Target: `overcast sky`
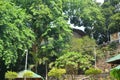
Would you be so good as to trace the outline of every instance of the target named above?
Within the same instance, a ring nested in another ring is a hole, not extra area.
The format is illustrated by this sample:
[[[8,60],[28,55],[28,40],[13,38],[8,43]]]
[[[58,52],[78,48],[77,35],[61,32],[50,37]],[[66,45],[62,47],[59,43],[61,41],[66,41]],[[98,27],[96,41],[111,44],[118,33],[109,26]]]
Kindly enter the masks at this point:
[[[97,0],[95,1],[103,3],[105,1],[103,0]]]

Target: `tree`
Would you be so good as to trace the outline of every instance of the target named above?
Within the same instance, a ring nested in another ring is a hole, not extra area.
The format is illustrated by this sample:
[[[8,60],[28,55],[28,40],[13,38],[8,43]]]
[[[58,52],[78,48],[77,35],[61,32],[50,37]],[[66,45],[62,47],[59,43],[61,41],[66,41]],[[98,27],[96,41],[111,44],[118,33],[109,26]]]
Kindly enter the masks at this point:
[[[69,42],[69,38],[71,31],[71,29],[69,27],[62,14],[62,9],[61,0],[56,0],[58,1],[43,1],[39,3],[33,3],[30,8],[30,10],[32,14],[31,14],[33,17],[31,23],[33,24],[31,24],[34,31],[37,37],[36,36],[36,41],[34,45],[35,45],[36,49],[34,47],[34,51],[32,51],[36,53],[41,57],[38,57],[42,59],[42,63],[45,63],[47,68],[48,61],[51,57],[59,55],[58,53],[60,53],[66,46],[68,40]],[[42,10],[37,9],[35,8],[38,7]]]
[[[103,3],[102,8],[102,13],[104,14],[105,18],[105,29],[106,27],[105,32],[108,42],[110,39],[110,34],[115,32],[119,31],[119,27],[118,29],[119,23],[119,16],[118,18],[119,14],[119,9],[118,11],[119,7],[119,0],[113,0],[115,1],[109,0],[107,0]]]
[[[1,15],[0,20],[0,68],[1,68],[0,70],[1,79],[4,79],[4,75],[6,70],[8,70],[5,68],[9,68],[9,67],[14,65],[16,62],[18,58],[18,57],[22,57],[23,53],[24,55],[24,50],[29,48],[31,47],[34,40],[35,39],[34,34],[30,27],[29,28],[27,24],[29,16],[30,15],[28,15],[24,12],[26,11],[22,9],[17,6],[16,7],[13,3],[4,1],[5,0],[1,0],[0,3],[1,4],[0,7],[0,17]]]
[[[82,53],[74,52],[67,52],[67,53],[59,57],[55,62],[55,67],[61,68],[65,68],[66,69],[66,73],[69,74],[74,77],[75,74],[78,74],[78,70],[82,69],[83,70],[84,70],[89,67],[91,66],[91,60],[94,59],[90,56],[86,54],[82,55]]]
[[[67,15],[69,19],[70,17],[70,22],[76,26],[84,26],[85,28],[85,30],[86,34],[94,38],[99,42],[97,43],[101,43],[101,41],[99,40],[104,39],[104,28],[105,30],[104,25],[104,16],[101,11],[101,7],[98,5],[97,4],[95,1],[96,0],[83,0],[85,1],[81,0],[74,0],[76,1],[70,0],[64,0],[63,3],[63,10],[66,16]]]
[[[90,55],[95,53],[93,53],[94,47],[98,46],[97,45],[94,39],[93,39],[88,36],[83,36],[85,37],[79,38],[72,37],[70,44],[70,46],[69,51],[80,52],[84,54],[85,53],[89,54]]]
[[[109,28],[111,33],[119,32],[120,30],[120,26],[119,28],[120,24],[119,21],[120,23],[120,17],[119,19],[120,13],[117,13],[115,14],[110,17],[111,21],[110,20]]]
[[[96,68],[96,60],[97,62],[96,56],[97,58],[100,57],[101,51],[96,42],[95,39],[93,39],[88,36],[85,36],[83,37],[79,39],[80,38],[75,38],[73,37],[71,41],[69,50],[72,51],[78,52],[82,53],[83,57],[84,55],[88,55],[92,57],[91,59],[94,58],[94,60],[91,60],[92,65],[95,65]]]
[[[68,51],[71,51],[78,52],[82,53],[83,57],[84,55],[88,55],[92,57],[93,59],[94,57],[94,63],[91,64],[93,64],[97,61],[95,59],[96,55],[98,58],[100,54],[101,54],[101,50],[100,50],[98,46],[97,48],[98,44],[97,46],[95,39],[93,39],[88,36],[85,36],[81,38],[76,38],[74,37],[71,39],[70,46],[68,49]],[[90,61],[93,62],[93,60]],[[99,55],[97,55],[98,53]]]
[[[64,69],[60,69],[62,68],[58,69],[60,68],[53,68],[49,71],[48,76],[50,76],[52,80],[52,78],[56,78],[60,80],[61,80],[62,76],[66,73],[66,70]]]
[[[35,41],[32,47],[31,52],[34,56],[38,57],[35,63],[36,65],[36,72],[37,70],[37,66],[39,62],[40,60],[41,62],[39,63],[43,63],[45,64],[49,62],[47,61],[51,61],[50,58],[56,56],[54,57],[58,57],[64,48],[67,47],[67,42],[69,41],[71,34],[71,30],[65,19],[64,15],[61,13],[63,13],[62,8],[62,1],[60,0],[28,0],[10,0],[15,3],[22,8],[26,9],[27,14],[32,16],[30,18],[30,22],[29,24],[33,31],[35,35],[36,36]]]
[[[108,28],[109,26],[110,32],[110,33],[119,32],[120,30],[119,24],[120,25],[119,23],[120,21],[119,15],[120,17],[120,10],[119,12],[120,6],[120,1],[118,0],[114,0],[116,1],[111,1],[111,5],[114,7],[113,12],[114,13],[111,17],[110,15],[110,22]]]

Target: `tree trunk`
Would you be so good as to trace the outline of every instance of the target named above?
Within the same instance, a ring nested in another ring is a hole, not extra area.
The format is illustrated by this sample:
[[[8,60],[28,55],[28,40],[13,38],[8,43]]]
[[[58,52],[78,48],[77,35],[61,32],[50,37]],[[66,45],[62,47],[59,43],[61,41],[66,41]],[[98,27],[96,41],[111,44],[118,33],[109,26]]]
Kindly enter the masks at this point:
[[[38,70],[37,72],[38,63],[36,62],[35,67],[35,71],[37,74]]]

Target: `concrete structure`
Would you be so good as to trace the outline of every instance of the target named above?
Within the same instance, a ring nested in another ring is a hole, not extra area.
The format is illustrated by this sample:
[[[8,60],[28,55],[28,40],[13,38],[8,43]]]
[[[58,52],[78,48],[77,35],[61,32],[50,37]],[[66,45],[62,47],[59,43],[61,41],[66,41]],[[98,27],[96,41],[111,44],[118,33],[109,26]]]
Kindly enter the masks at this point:
[[[85,32],[81,31],[83,30],[73,28],[73,36],[76,38],[80,38],[86,35]]]
[[[120,32],[117,32],[110,35],[110,42],[119,42],[120,44]]]

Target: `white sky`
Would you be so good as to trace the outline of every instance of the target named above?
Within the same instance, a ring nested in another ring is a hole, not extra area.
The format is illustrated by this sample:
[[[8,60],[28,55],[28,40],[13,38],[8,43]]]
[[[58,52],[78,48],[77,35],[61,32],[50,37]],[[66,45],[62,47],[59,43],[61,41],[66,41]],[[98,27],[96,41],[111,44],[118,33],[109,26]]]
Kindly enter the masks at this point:
[[[95,1],[103,3],[105,1],[103,0],[97,0]]]

